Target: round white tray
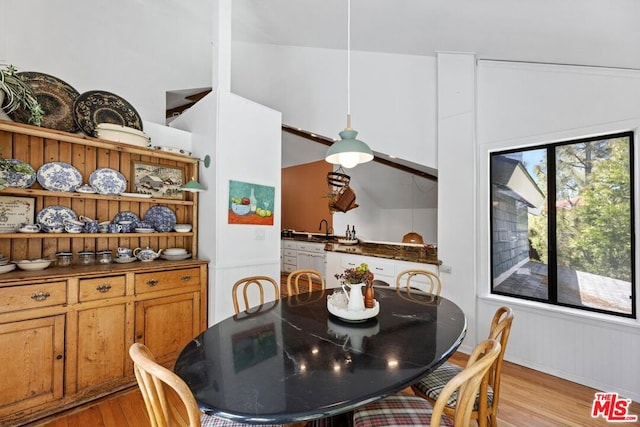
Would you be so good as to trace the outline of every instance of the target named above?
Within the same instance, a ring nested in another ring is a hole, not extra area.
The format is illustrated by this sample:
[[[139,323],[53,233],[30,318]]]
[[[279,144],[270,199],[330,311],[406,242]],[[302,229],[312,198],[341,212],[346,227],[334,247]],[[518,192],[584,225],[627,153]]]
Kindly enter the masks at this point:
[[[380,307],[378,301],[374,299],[374,307],[362,310],[349,310],[345,307],[334,304],[332,300],[332,295],[329,295],[327,299],[327,308],[330,313],[344,321],[349,322],[363,322],[376,316],[379,312]]]
[[[358,243],[360,241],[357,239],[338,239],[338,243],[344,245],[354,245]]]

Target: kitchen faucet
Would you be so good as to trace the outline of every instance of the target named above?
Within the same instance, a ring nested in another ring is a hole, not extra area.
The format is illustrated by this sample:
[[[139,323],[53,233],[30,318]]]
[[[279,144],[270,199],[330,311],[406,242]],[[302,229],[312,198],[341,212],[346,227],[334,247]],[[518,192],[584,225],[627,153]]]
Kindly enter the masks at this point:
[[[329,233],[329,228],[328,223],[326,219],[322,219],[320,222],[319,229],[320,232],[322,229],[322,225],[324,222],[325,226],[326,233],[325,231],[325,233],[328,237]]]

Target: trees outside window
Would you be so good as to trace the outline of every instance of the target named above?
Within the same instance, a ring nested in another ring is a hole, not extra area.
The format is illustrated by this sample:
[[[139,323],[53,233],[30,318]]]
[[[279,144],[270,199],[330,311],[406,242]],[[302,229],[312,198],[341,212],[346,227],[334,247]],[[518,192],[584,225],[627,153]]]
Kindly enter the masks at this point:
[[[635,291],[634,250],[633,132],[615,134],[554,143],[530,148],[492,153],[490,158],[491,196],[492,293],[518,297],[628,317],[636,317]]]

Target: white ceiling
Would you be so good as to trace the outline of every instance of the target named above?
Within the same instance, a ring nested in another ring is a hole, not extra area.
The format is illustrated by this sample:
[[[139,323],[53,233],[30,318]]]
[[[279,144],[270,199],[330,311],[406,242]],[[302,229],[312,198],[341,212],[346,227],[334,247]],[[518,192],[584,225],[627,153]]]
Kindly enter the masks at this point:
[[[433,56],[440,51],[473,52],[480,59],[519,61],[640,69],[640,0],[351,0],[351,48],[355,50]],[[347,0],[233,0],[233,40],[260,43],[335,49],[346,49]],[[358,180],[369,195],[384,208],[411,208],[409,192],[398,190],[410,188],[411,177],[403,172],[371,162],[348,171],[353,180]],[[283,132],[283,167],[322,159],[326,150],[325,146]],[[437,207],[437,184],[420,178],[417,183],[424,197],[416,197],[416,208]]]
[[[437,51],[472,52],[485,59],[588,65],[640,69],[640,1],[636,0],[351,0],[351,41],[353,50],[359,50],[434,56]],[[238,40],[274,44],[340,49],[346,49],[347,0],[233,0],[233,39]]]

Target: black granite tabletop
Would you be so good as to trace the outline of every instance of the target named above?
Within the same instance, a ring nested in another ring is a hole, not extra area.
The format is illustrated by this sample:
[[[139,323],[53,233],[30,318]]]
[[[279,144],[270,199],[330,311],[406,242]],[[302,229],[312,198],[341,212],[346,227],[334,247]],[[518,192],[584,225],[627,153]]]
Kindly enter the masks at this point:
[[[375,297],[381,308],[376,317],[360,323],[347,323],[327,312],[326,299],[333,289],[288,297],[262,306],[257,313],[244,312],[214,325],[195,338],[183,349],[173,369],[189,386],[202,410],[210,414],[244,423],[286,423],[317,419],[342,413],[403,389],[444,362],[460,345],[466,332],[466,317],[459,307],[447,299],[420,295],[409,295],[391,288],[375,288]]]

